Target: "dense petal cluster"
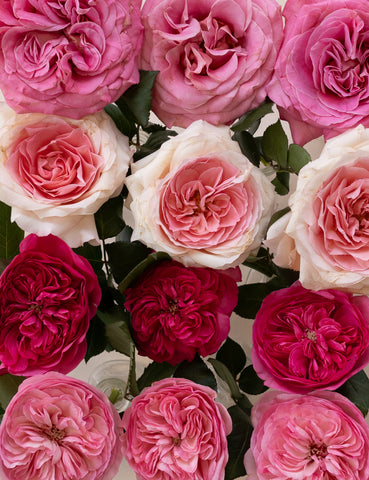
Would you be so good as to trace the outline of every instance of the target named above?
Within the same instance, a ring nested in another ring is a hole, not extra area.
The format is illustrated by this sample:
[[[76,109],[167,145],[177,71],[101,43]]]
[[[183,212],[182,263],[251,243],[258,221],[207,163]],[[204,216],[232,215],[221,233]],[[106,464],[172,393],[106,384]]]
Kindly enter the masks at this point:
[[[118,471],[119,465],[123,457],[122,430],[119,414],[103,393],[86,383],[54,372],[50,372],[43,375],[37,375],[24,381],[6,409],[0,428],[0,469],[3,480],[15,480],[19,479],[38,480],[112,480]]]
[[[21,242],[19,254],[11,262],[0,277],[0,352],[1,372],[27,376],[46,372],[51,370],[67,373],[77,366],[84,357],[87,348],[86,335],[91,319],[95,314],[101,299],[101,292],[97,278],[90,264],[85,258],[74,253],[66,243],[54,236],[38,237],[32,233]]]

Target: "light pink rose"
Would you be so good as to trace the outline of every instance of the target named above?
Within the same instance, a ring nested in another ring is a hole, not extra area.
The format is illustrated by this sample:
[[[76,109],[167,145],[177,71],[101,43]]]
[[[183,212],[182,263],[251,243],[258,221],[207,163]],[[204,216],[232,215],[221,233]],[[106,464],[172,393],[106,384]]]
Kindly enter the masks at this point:
[[[357,293],[369,294],[369,135],[369,131],[360,126],[328,141],[319,158],[305,166],[300,172],[295,193],[290,197],[291,217],[285,232],[294,239],[297,251],[300,256],[300,280],[304,287],[316,290],[323,288],[338,288]]]
[[[139,81],[137,58],[142,42],[142,26],[140,18],[140,2],[136,0],[101,0],[95,2],[71,0],[73,1],[52,2],[41,0],[36,2],[9,0],[0,5],[0,87],[9,105],[19,113],[37,112],[62,115],[73,118],[79,118],[101,110],[105,105],[118,99],[127,88]]]
[[[0,467],[3,480],[110,480],[114,478],[123,457],[122,444],[122,429],[119,414],[103,393],[84,382],[53,372],[37,375],[24,381],[6,409],[0,428]]]
[[[276,62],[274,77],[267,90],[269,96],[279,107],[281,117],[290,123],[294,141],[302,145],[312,139],[324,134],[325,138],[329,138],[360,124],[369,125],[369,81],[368,60],[369,38],[369,14],[367,0],[287,0],[283,13],[286,19],[283,43]]]
[[[259,169],[253,166],[241,152],[237,143],[231,140],[230,131],[227,127],[216,127],[202,121],[197,121],[180,134],[164,143],[158,151],[132,165],[132,175],[127,178],[126,182],[132,198],[130,206],[135,222],[132,239],[142,241],[155,250],[163,250],[186,265],[201,265],[217,268],[241,263],[248,253],[260,245],[274,206],[274,191],[270,183]]]
[[[253,326],[253,344],[251,356],[254,368],[259,377],[263,379],[267,386],[288,392],[305,393],[318,389],[335,390],[353,375],[363,369],[369,362],[369,300],[367,296],[358,296],[332,289],[315,291],[305,289],[298,282],[290,287],[275,291],[266,296],[256,316]]]
[[[93,215],[109,198],[120,194],[131,157],[128,140],[125,136],[121,134],[109,116],[104,111],[76,120],[58,116],[39,114],[17,114],[4,103],[0,103],[0,200],[12,207],[12,218],[23,230],[41,235],[54,234],[62,238],[72,247],[77,247],[88,241],[98,241],[98,236]]]
[[[217,392],[209,388],[181,378],[168,378],[157,382],[142,391],[140,395],[134,398],[131,405],[125,412],[123,417],[124,441],[124,454],[129,464],[136,474],[138,480],[168,480],[172,479],[193,480],[222,480],[228,458],[227,437],[232,428],[231,419],[225,407],[214,401]]]
[[[192,361],[197,353],[204,357],[216,352],[227,337],[230,329],[230,316],[237,304],[238,298],[237,281],[241,281],[241,272],[238,267],[222,271],[206,268],[196,268],[186,267],[175,261],[164,261],[150,267],[136,282],[133,286],[125,291],[125,308],[130,312],[132,333],[139,354],[147,356],[158,362],[167,362],[175,365],[184,360]]]
[[[287,394],[276,391],[265,393],[252,410],[252,422],[254,426],[250,448],[245,455],[245,466],[249,480],[367,480],[369,476],[369,428],[358,408],[345,397],[335,392],[323,391],[307,395]]]
[[[267,97],[265,88],[270,79],[279,47],[282,39],[282,18],[279,6],[275,0],[196,0],[186,1],[156,0],[146,0],[142,10],[142,19],[145,29],[145,35],[141,58],[141,67],[147,70],[156,70],[160,72],[156,78],[153,96],[153,110],[162,121],[168,126],[176,125],[186,127],[195,120],[202,119],[214,124],[229,124],[247,111],[259,105]]]
[[[60,239],[52,235],[41,237],[31,234],[20,243],[20,252],[5,269],[0,278],[0,374],[7,373],[28,376],[53,370],[66,373],[74,369],[84,358],[87,347],[86,335],[91,319],[95,314],[101,299],[101,292],[97,277],[88,261],[83,257],[74,253],[68,245]]]

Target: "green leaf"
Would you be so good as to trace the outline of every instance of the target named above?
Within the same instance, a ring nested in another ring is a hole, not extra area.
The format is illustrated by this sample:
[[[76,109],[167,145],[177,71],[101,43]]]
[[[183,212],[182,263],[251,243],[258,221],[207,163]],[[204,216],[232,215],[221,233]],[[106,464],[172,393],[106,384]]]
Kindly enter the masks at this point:
[[[237,405],[234,405],[227,409],[232,419],[232,423],[233,427],[232,431],[227,438],[229,458],[225,471],[225,480],[231,480],[245,475],[244,456],[250,445],[250,439],[253,430],[250,417]]]
[[[119,131],[124,135],[131,139],[137,132],[137,128],[133,117],[127,118],[118,106],[114,104],[107,104],[104,109],[107,114],[111,117]]]
[[[265,156],[267,160],[276,162],[281,169],[287,168],[288,140],[287,136],[282,127],[280,120],[277,121],[277,122],[269,126],[265,131],[262,138],[262,149]]]
[[[133,242],[124,242],[118,241],[113,243],[112,243],[105,246],[109,261],[110,268],[114,278],[117,283],[121,282],[136,266],[147,258],[152,251],[143,244],[137,241]]]
[[[236,382],[232,374],[225,364],[218,360],[213,358],[209,358],[209,362],[213,367],[216,373],[220,378],[226,382],[230,390],[231,397],[237,402],[243,395],[240,391]]]
[[[8,260],[4,259],[0,259],[0,275],[2,274],[5,269],[11,262],[11,261],[9,258]]]
[[[240,118],[240,120],[235,123],[231,128],[234,132],[239,131],[245,130],[251,127],[253,123],[259,120],[267,114],[272,113],[273,102],[267,100],[258,107],[248,112]]]
[[[96,274],[100,274],[104,264],[102,258],[102,251],[100,246],[94,246],[89,243],[85,243],[81,246],[73,249],[75,253],[84,257],[91,265]]]
[[[232,139],[237,141],[243,154],[248,158],[253,165],[259,167],[261,158],[260,152],[258,146],[258,144],[254,138],[249,132],[245,131],[240,131],[242,132],[237,132],[233,135]]]
[[[264,392],[269,388],[264,385],[263,380],[259,378],[254,369],[253,365],[250,365],[244,369],[241,373],[239,379],[239,385],[241,389],[246,393],[254,395],[260,394]]]
[[[129,357],[131,354],[132,345],[134,345],[128,326],[126,322],[122,321],[123,322],[118,322],[110,323],[105,325],[105,331],[107,339],[113,349]]]
[[[244,367],[246,363],[246,356],[244,351],[240,345],[229,337],[228,337],[224,343],[218,351],[216,355],[216,359],[220,361],[227,366],[232,375],[235,377],[239,374]]]
[[[145,127],[148,123],[152,101],[152,91],[156,77],[159,72],[157,71],[148,71],[140,70],[140,82],[136,85],[131,86],[116,102],[119,107],[123,106],[122,110],[125,111],[125,105],[128,106],[138,124]]]
[[[286,214],[292,210],[288,206],[274,213],[271,218],[269,223],[268,228],[278,220],[284,216]]]
[[[151,385],[154,382],[162,379],[171,377],[175,371],[177,367],[165,362],[160,363],[156,362],[153,362],[145,368],[143,373],[137,381],[138,387],[140,391],[144,388]]]
[[[369,410],[369,380],[364,370],[357,373],[350,378],[340,387],[336,391],[346,397],[352,402],[360,409],[364,416],[366,416]]]
[[[24,232],[19,228],[17,224],[11,221],[11,207],[10,207],[2,202],[0,202],[0,259],[11,259],[15,257],[19,252],[19,243],[23,240],[24,236]]]
[[[147,268],[157,262],[165,260],[170,260],[171,258],[167,253],[163,252],[155,252],[150,254],[142,261],[132,269],[126,277],[119,283],[118,288],[121,294],[124,294],[125,290],[141,276]]]
[[[298,174],[302,167],[311,161],[310,155],[304,148],[297,144],[290,144],[288,152],[288,166],[292,169],[294,173]]]
[[[105,325],[97,315],[91,319],[89,328],[86,336],[87,344],[87,350],[85,356],[85,360],[86,362],[92,357],[97,355],[101,353],[106,349],[107,343],[105,332]]]
[[[168,141],[172,137],[176,136],[177,132],[170,130],[164,130],[162,131],[157,131],[153,132],[145,143],[134,153],[133,157],[134,161],[136,161],[158,150],[164,142]]]
[[[133,231],[133,229],[127,225],[125,225],[125,226],[121,232],[116,236],[116,242],[130,242]]]
[[[260,248],[257,255],[249,255],[242,264],[265,275],[271,277],[274,273],[273,265],[271,259],[269,252],[265,248]]]
[[[204,361],[197,355],[194,360],[190,362],[185,361],[179,364],[174,373],[174,377],[181,378],[185,378],[191,380],[196,383],[207,386],[217,391],[217,385],[215,377],[211,370],[207,367]]]
[[[264,299],[272,290],[267,283],[260,283],[256,284],[247,284],[239,286],[239,294],[238,303],[234,311],[239,315],[244,318],[253,319],[256,315],[259,310]]]
[[[285,172],[279,171],[276,173],[276,177],[270,182],[275,186],[275,190],[280,196],[287,195],[289,192],[289,179],[290,177],[289,172]]]
[[[25,380],[25,377],[20,376],[16,376],[9,374],[5,374],[0,376],[0,403],[3,409],[7,409],[6,408],[11,400],[17,392],[20,384]]]
[[[125,223],[122,218],[123,208],[123,200],[121,196],[119,196],[110,199],[100,207],[100,208],[95,214],[95,221],[98,234],[100,239],[106,239],[114,237],[120,233],[124,229]]]

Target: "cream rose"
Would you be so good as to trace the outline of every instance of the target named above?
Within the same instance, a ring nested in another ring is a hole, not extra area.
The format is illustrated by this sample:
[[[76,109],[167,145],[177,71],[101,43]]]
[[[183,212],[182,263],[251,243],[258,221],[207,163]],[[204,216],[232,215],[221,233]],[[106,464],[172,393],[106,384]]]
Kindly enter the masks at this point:
[[[117,196],[121,191],[131,157],[127,138],[120,133],[109,116],[103,111],[77,120],[51,115],[37,114],[17,114],[4,103],[0,103],[0,200],[12,207],[12,218],[23,230],[42,236],[53,234],[63,239],[73,248],[86,242],[98,239],[93,214],[111,197]]]
[[[126,183],[131,196],[130,208],[134,218],[134,228],[132,240],[140,240],[153,249],[165,251],[175,259],[187,265],[200,265],[216,268],[220,268],[241,263],[251,251],[259,246],[262,240],[274,206],[274,189],[261,171],[252,165],[241,152],[237,143],[232,141],[229,128],[213,126],[204,121],[196,121],[182,133],[164,143],[159,150],[132,165],[132,175],[127,178]]]
[[[328,141],[319,158],[305,166],[300,172],[295,193],[291,196],[290,203],[292,214],[285,232],[295,240],[296,248],[300,256],[300,280],[304,287],[312,289],[336,288],[362,294],[369,295],[369,130],[359,126]]]

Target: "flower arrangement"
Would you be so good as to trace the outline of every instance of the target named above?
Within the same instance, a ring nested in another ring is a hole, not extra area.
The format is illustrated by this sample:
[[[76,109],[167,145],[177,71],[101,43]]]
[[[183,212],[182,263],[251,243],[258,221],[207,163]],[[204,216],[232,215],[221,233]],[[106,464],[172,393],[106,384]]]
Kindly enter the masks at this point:
[[[0,6],[0,136],[0,476],[2,480],[116,480],[123,457],[139,480],[231,480],[246,476],[251,480],[367,480],[369,476],[369,380],[364,370],[369,363],[369,124],[369,20],[367,0],[190,0],[117,0],[38,2],[6,0]],[[93,385],[73,377],[73,369],[102,353],[116,351],[130,361],[124,391],[111,390],[108,396]],[[308,152],[318,136],[325,146],[313,160]],[[120,395],[129,405],[120,415],[114,405]],[[138,359],[146,359],[143,373],[135,367]]]

